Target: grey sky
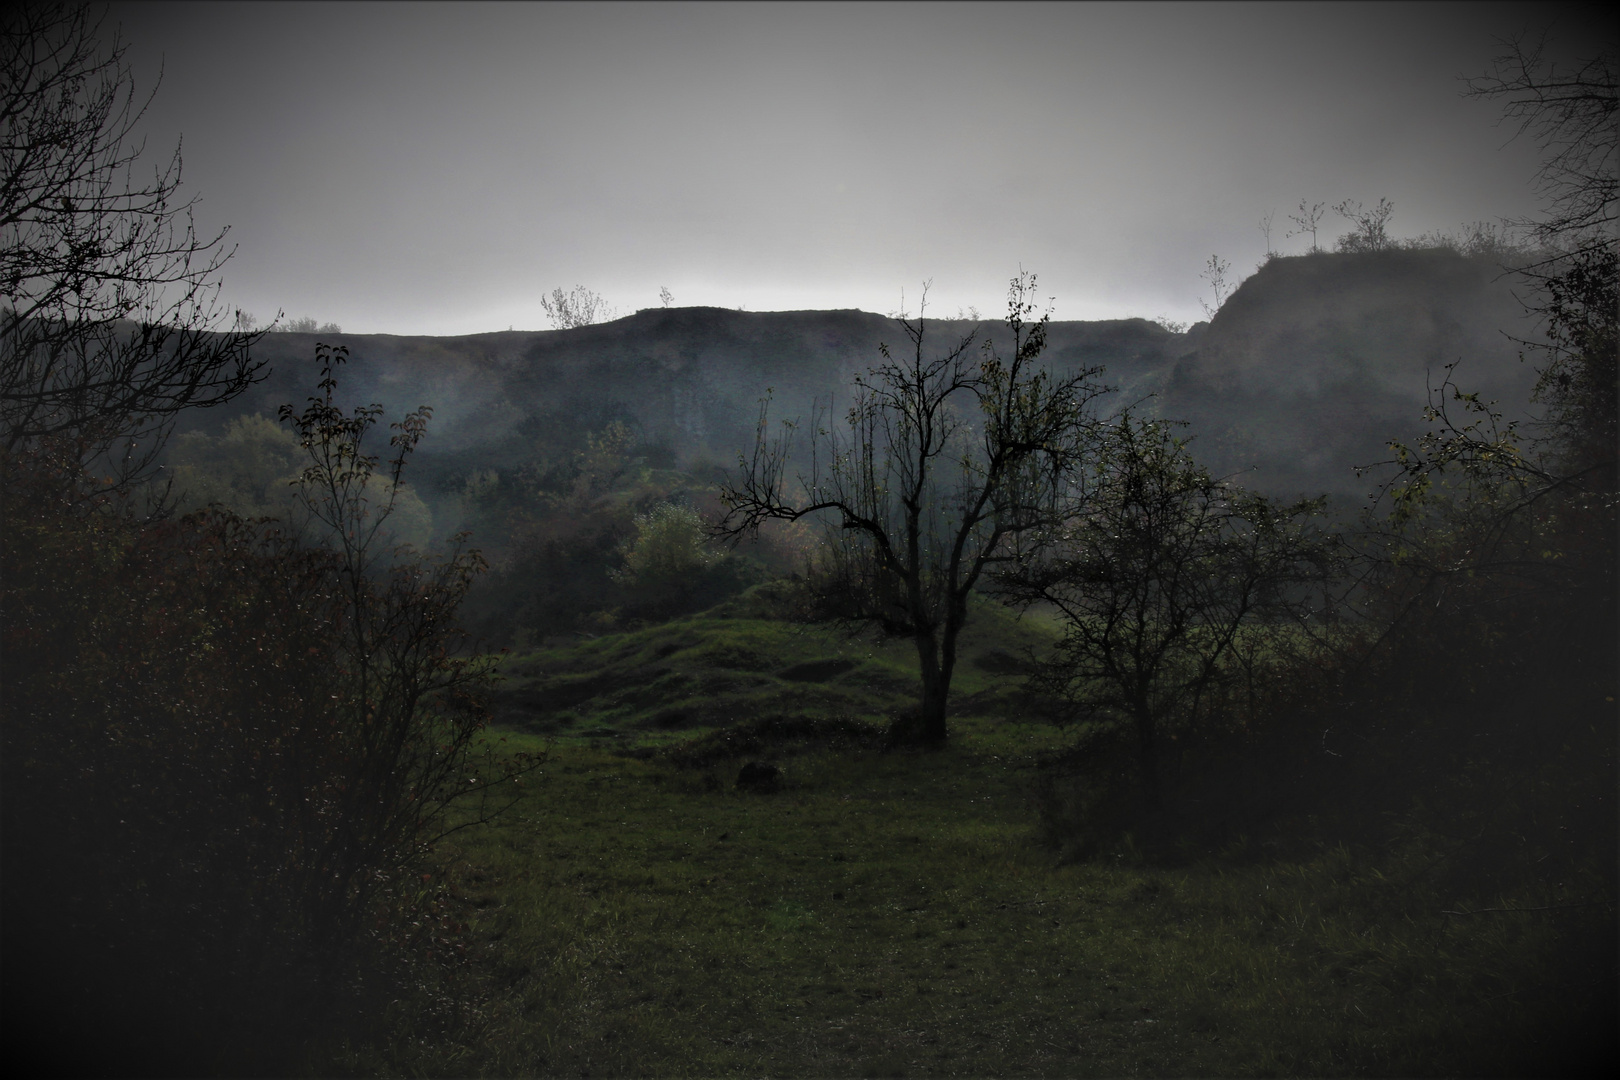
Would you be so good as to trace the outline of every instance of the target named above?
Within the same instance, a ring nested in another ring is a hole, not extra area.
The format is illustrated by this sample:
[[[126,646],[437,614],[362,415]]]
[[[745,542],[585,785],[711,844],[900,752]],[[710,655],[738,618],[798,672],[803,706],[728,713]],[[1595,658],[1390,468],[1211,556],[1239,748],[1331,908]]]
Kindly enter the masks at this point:
[[[224,300],[264,316],[309,314],[354,332],[448,334],[547,326],[538,297],[582,282],[625,312],[656,305],[661,285],[683,306],[894,309],[930,277],[935,314],[973,304],[993,318],[1019,265],[1037,272],[1059,318],[1200,317],[1201,267],[1216,252],[1247,273],[1265,252],[1256,221],[1273,210],[1276,247],[1299,252],[1285,216],[1299,201],[1393,200],[1398,236],[1533,212],[1534,147],[1493,126],[1500,106],[1461,97],[1459,77],[1483,72],[1499,38],[1553,26],[1555,48],[1579,48],[1599,30],[1589,7],[1513,4],[1179,5],[185,4],[113,4],[140,84],[164,84],[148,115],[149,153],[163,152],[183,135],[186,190],[202,195],[201,224],[232,227]],[[1345,227],[1330,212],[1322,227],[1324,244]]]

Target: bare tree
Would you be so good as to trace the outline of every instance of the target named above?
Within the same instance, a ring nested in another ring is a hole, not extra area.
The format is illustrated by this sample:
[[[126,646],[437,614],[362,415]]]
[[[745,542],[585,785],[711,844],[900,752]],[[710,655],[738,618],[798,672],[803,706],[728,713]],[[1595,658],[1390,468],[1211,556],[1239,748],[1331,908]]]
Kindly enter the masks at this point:
[[[1268,260],[1276,255],[1272,239],[1272,224],[1274,219],[1275,211],[1270,209],[1258,220],[1257,227],[1264,237],[1266,257]]]
[[[1538,439],[1529,439],[1512,424],[1504,425],[1491,406],[1452,384],[1450,368],[1427,413],[1435,429],[1415,446],[1397,447],[1400,472],[1390,489],[1399,511],[1430,491],[1432,475],[1459,470],[1478,483],[1520,491],[1509,503],[1516,513],[1556,494],[1578,493],[1615,512],[1617,384],[1617,291],[1620,287],[1620,243],[1616,237],[1617,146],[1620,98],[1613,45],[1566,70],[1542,58],[1543,45],[1507,42],[1486,76],[1467,80],[1468,96],[1504,99],[1503,120],[1517,123],[1517,134],[1534,137],[1543,153],[1537,184],[1547,204],[1542,215],[1513,223],[1539,240],[1541,247],[1518,272],[1535,288],[1526,306],[1543,321],[1542,337],[1521,343],[1539,359],[1536,398],[1549,408]],[[1459,405],[1458,415],[1447,414],[1447,399]]]
[[[1200,299],[1200,304],[1206,315],[1211,318],[1220,309],[1228,295],[1228,285],[1226,275],[1230,270],[1230,263],[1212,254],[1200,276],[1210,283],[1215,299],[1213,306]]]
[[[570,329],[610,321],[616,317],[616,311],[598,294],[578,284],[570,293],[559,287],[550,295],[541,297],[541,306],[556,329]]]
[[[1340,252],[1359,252],[1382,251],[1394,246],[1387,229],[1387,223],[1393,211],[1393,204],[1385,198],[1380,198],[1378,204],[1371,209],[1367,209],[1358,201],[1346,199],[1334,207],[1335,212],[1355,226],[1353,230],[1338,239],[1337,247]]]
[[[388,549],[388,518],[396,510],[406,461],[425,435],[432,410],[424,405],[391,425],[390,456],[383,462],[362,445],[384,410],[376,404],[346,412],[335,403],[336,369],[348,356],[346,347],[316,346],[321,379],[302,413],[284,404],[278,418],[292,428],[309,460],[293,488],[321,544],[330,551],[326,596],[337,608],[331,644],[337,664],[338,690],[329,699],[349,742],[339,759],[346,771],[340,784],[289,783],[293,791],[318,791],[331,801],[324,809],[312,806],[302,828],[315,835],[304,846],[311,880],[321,883],[309,900],[325,905],[335,928],[351,935],[383,880],[376,872],[409,863],[445,834],[491,818],[490,796],[537,764],[525,754],[504,763],[479,742],[488,718],[479,694],[491,681],[489,658],[458,656],[467,637],[456,621],[457,608],[486,563],[477,550],[462,550],[468,534],[458,534],[447,557],[427,558],[406,547]],[[473,795],[481,800],[476,811],[451,819],[451,810]],[[385,483],[372,483],[381,467]]]
[[[1036,277],[1022,273],[1010,283],[1007,323],[1013,351],[1005,358],[974,329],[941,354],[930,354],[926,347],[926,290],[917,318],[899,320],[912,346],[903,360],[882,346],[883,363],[855,382],[855,399],[846,416],[847,435],[823,426],[820,413],[811,421],[809,469],[789,478],[796,426],[788,423],[775,438],[768,431],[768,403],[762,407],[752,458],[739,459],[740,474],[722,486],[727,512],[719,530],[735,538],[769,520],[823,519],[832,535],[833,562],[851,616],[913,639],[920,661],[921,698],[914,738],[936,744],[947,738],[946,707],[969,596],[989,566],[1017,557],[1021,539],[1053,524],[1096,427],[1091,405],[1103,391],[1096,367],[1061,377],[1036,369],[1045,342],[1049,311],[1034,322]]]
[[[1620,244],[1617,240],[1617,184],[1620,180],[1620,84],[1612,39],[1608,48],[1566,70],[1543,58],[1544,42],[1530,46],[1518,40],[1507,43],[1486,76],[1468,80],[1468,96],[1503,99],[1503,120],[1518,124],[1517,134],[1534,138],[1543,153],[1536,186],[1547,207],[1541,216],[1512,223],[1536,237],[1543,250],[1518,272],[1536,287],[1529,307],[1543,318],[1545,330],[1541,340],[1524,342],[1529,352],[1539,356],[1537,399],[1548,407],[1548,436],[1559,458],[1560,473],[1596,466],[1600,487],[1615,488],[1617,392],[1617,284],[1620,280]]]
[[[0,448],[13,455],[53,444],[81,460],[108,454],[122,480],[132,479],[156,455],[177,411],[227,402],[257,380],[262,365],[251,360],[250,348],[258,335],[218,306],[220,271],[232,252],[224,246],[225,230],[209,238],[194,231],[193,200],[180,202],[180,149],[143,181],[136,176],[143,145],[133,135],[152,97],[138,98],[122,44],[116,37],[105,51],[97,40],[101,22],[81,6],[23,4],[0,16],[0,277]]]
[[[1538,362],[1535,398],[1547,411],[1533,425],[1507,421],[1492,403],[1456,385],[1450,365],[1424,413],[1432,429],[1413,444],[1392,443],[1391,476],[1379,494],[1391,502],[1389,518],[1369,532],[1372,565],[1395,611],[1392,632],[1411,622],[1421,634],[1426,613],[1442,610],[1501,620],[1541,608],[1542,632],[1568,656],[1591,650],[1599,665],[1613,662],[1617,522],[1620,518],[1620,453],[1616,427],[1620,330],[1620,246],[1615,233],[1617,87],[1613,46],[1565,71],[1542,59],[1541,49],[1514,41],[1483,78],[1468,80],[1470,96],[1504,99],[1504,118],[1538,141],[1544,155],[1539,180],[1546,205],[1542,215],[1515,223],[1540,242],[1517,271],[1527,285],[1525,308],[1542,323],[1539,335],[1521,343]]]
[[[1298,213],[1288,215],[1290,220],[1294,222],[1296,227],[1285,234],[1290,238],[1301,235],[1309,234],[1311,238],[1309,253],[1315,253],[1320,251],[1318,243],[1318,226],[1324,211],[1324,204],[1319,202],[1312,204],[1303,199],[1298,205]]]
[[[1467,96],[1504,100],[1502,121],[1517,125],[1516,134],[1532,137],[1544,153],[1536,178],[1537,189],[1550,209],[1544,215],[1515,223],[1528,228],[1542,241],[1580,248],[1612,246],[1616,228],[1617,140],[1617,69],[1613,45],[1567,70],[1543,58],[1545,42],[1527,43],[1521,39],[1503,43],[1503,52],[1493,60],[1488,74],[1467,80]]]

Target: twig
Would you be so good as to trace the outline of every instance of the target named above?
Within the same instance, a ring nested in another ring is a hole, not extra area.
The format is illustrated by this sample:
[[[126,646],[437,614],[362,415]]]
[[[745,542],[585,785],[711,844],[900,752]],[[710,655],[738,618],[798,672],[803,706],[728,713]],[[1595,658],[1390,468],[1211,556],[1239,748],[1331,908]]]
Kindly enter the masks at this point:
[[[1568,909],[1596,906],[1614,906],[1614,901],[1594,901],[1582,903],[1541,906],[1537,907],[1496,907],[1484,908],[1467,911],[1442,910],[1440,913],[1449,915],[1460,916],[1492,912],[1529,912]]]

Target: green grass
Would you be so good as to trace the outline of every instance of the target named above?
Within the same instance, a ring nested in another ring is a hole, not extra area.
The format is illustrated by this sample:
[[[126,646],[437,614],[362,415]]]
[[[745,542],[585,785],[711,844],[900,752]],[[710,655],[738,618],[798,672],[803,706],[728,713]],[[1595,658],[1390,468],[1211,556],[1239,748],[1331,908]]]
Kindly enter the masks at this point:
[[[702,614],[637,631],[516,653],[503,660],[504,683],[496,698],[497,717],[503,726],[538,734],[604,740],[638,737],[648,745],[770,716],[846,716],[877,720],[916,701],[918,663],[912,643],[866,633],[853,636],[830,627],[801,625],[765,618],[745,600]],[[965,723],[991,716],[1017,718],[1027,706],[1013,672],[1029,651],[1046,649],[1056,634],[1049,620],[1017,618],[996,604],[982,603],[960,642],[953,691],[953,713]]]
[[[783,790],[763,796],[734,787],[740,755],[681,768],[667,751],[734,719],[811,714],[881,721],[883,710],[906,700],[907,647],[719,613],[507,659],[509,744],[551,754],[518,803],[495,827],[460,834],[437,853],[437,881],[467,924],[468,961],[453,989],[393,1003],[378,1037],[338,1056],[337,1072],[415,1075],[1511,1075],[1555,1068],[1559,1033],[1594,995],[1581,956],[1613,946],[1612,872],[1572,859],[1546,860],[1533,847],[1499,853],[1507,872],[1465,879],[1435,871],[1463,861],[1432,829],[1432,804],[1396,814],[1393,844],[1312,843],[1305,823],[1286,850],[1246,841],[1165,861],[1136,854],[1130,838],[1089,863],[1066,863],[1037,839],[1036,776],[1059,735],[1017,712],[1016,682],[995,657],[1039,642],[1048,629],[990,614],[968,640],[951,745],[934,753],[784,744],[771,754],[784,768]],[[567,709],[521,709],[570,684],[579,687]],[[673,727],[661,709],[700,710]],[[784,678],[802,664],[821,681]],[[1565,772],[1543,778],[1556,794]]]

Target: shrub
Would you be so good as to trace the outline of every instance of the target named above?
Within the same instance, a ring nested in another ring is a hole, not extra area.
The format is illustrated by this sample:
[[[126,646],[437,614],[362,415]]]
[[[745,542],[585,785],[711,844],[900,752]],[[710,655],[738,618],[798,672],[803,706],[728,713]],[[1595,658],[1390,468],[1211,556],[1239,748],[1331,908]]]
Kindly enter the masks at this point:
[[[272,526],[213,509],[172,521],[141,519],[127,498],[64,490],[64,474],[37,461],[8,460],[0,541],[3,707],[5,953],[8,1021],[52,1049],[57,1066],[103,1068],[112,1063],[72,1060],[85,1047],[118,1048],[118,1070],[296,1069],[297,1034],[318,1031],[379,942],[400,937],[395,919],[410,912],[414,866],[437,836],[488,816],[491,799],[528,766],[499,756],[482,736],[487,665],[460,655],[455,609],[481,564],[475,553],[379,560],[369,548],[388,512],[362,498],[376,462],[360,445],[374,412],[347,417],[331,406],[333,357],[322,353],[324,395],[298,421],[302,447],[312,456],[301,487],[311,515],[334,528],[329,545],[309,546]],[[392,485],[422,428],[407,418],[396,438]],[[93,1042],[73,1024],[96,1022]]]
[[[706,608],[754,583],[753,566],[707,546],[708,532],[696,509],[665,502],[634,520],[636,535],[622,547],[623,567],[610,572],[610,578],[622,587],[626,612],[642,618],[666,618]]]

